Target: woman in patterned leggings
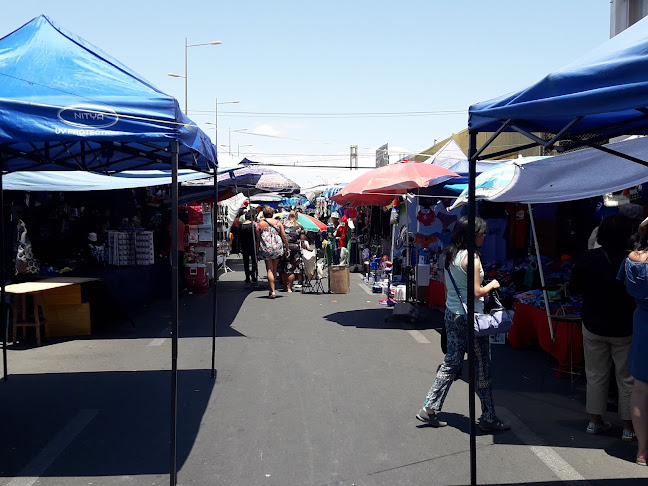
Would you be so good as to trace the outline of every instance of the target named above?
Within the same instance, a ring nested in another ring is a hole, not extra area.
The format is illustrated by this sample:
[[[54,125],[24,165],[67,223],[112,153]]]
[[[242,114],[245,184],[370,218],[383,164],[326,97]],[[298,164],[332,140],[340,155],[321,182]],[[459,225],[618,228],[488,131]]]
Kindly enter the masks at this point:
[[[423,407],[415,417],[433,427],[441,427],[448,424],[438,419],[437,414],[441,409],[451,385],[460,371],[465,353],[467,349],[469,325],[473,325],[473,319],[468,320],[463,307],[456,292],[449,286],[446,299],[445,325],[448,338],[448,349],[444,361],[438,369],[434,383],[428,393]],[[468,243],[473,237],[477,248],[482,246],[486,232],[486,225],[483,219],[476,217],[475,234],[470,233],[467,218],[463,217],[457,221],[453,230],[451,243],[446,247],[444,254],[445,262],[445,282],[451,282],[449,272],[457,284],[463,302],[467,302],[467,285]],[[496,431],[507,430],[511,427],[497,418],[492,400],[491,367],[489,336],[475,337],[476,376],[476,390],[481,402],[482,414],[478,424],[483,431]],[[481,285],[484,274],[479,255],[475,253],[474,268],[474,308],[477,313],[483,313],[484,297],[490,291],[500,287],[496,279],[484,286]]]

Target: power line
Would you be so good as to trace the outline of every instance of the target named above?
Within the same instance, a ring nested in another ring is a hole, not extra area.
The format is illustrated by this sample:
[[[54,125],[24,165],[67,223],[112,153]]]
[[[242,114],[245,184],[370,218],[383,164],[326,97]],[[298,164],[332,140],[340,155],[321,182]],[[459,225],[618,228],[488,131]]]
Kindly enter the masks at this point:
[[[370,118],[393,117],[419,117],[468,114],[466,110],[451,110],[429,111],[401,112],[352,112],[340,113],[294,112],[266,112],[244,111],[223,111],[219,110],[218,114],[233,117],[270,117],[293,118]],[[195,115],[208,115],[215,114],[215,110],[188,110]]]

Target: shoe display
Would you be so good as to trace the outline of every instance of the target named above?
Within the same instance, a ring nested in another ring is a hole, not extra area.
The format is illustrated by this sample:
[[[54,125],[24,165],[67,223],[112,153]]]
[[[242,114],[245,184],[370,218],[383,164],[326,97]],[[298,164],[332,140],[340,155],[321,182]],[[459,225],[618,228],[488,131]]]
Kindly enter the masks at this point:
[[[439,420],[439,419],[436,413],[432,414],[428,414],[424,407],[415,415],[417,419],[435,428],[447,426],[447,422]]]
[[[596,422],[589,422],[586,431],[591,434],[598,434],[608,432],[612,428],[612,424],[608,422],[594,423]]]
[[[498,431],[504,431],[512,429],[510,425],[504,422],[499,419],[497,419],[490,421],[484,419],[480,419],[479,424],[480,429],[485,432]]]

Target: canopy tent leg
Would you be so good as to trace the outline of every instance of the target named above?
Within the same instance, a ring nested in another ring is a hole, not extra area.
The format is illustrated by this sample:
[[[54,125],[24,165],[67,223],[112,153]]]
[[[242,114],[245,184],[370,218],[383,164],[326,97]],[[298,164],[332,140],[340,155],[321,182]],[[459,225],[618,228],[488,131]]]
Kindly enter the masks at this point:
[[[528,203],[528,209],[532,232],[533,241],[535,249],[542,290],[550,333],[551,339],[554,342],[554,331],[549,307],[548,294],[546,288],[540,253],[536,231],[532,205]]]
[[[176,140],[170,144],[172,168],[172,181],[171,185],[172,199],[171,230],[172,242],[171,260],[172,272],[171,286],[172,312],[172,359],[171,382],[171,403],[170,438],[170,486],[177,486],[177,406],[178,386],[177,382],[178,376],[178,342],[179,286],[178,237],[178,174],[179,144]]]
[[[475,385],[475,330],[469,318],[468,327],[468,347],[467,345],[469,376],[469,398],[470,466],[470,486],[476,486],[477,482],[476,469],[476,440]],[[469,131],[469,149],[468,153],[469,169],[468,196],[468,220],[469,234],[474,235],[476,224],[476,172],[477,150],[477,132]],[[469,238],[468,242],[467,281],[467,296],[474,296],[475,284],[473,276],[475,272],[475,263],[474,258],[476,250],[475,238]],[[473,316],[475,312],[474,298],[467,298],[467,316]]]
[[[3,175],[2,170],[0,170],[0,256],[2,259],[0,262],[0,276],[1,280],[0,301],[0,313],[3,322],[2,341],[3,377],[4,381],[8,381],[7,364],[7,352],[8,330],[9,323],[8,318],[6,300],[6,269],[5,265],[6,261],[5,256],[5,219],[4,204]]]
[[[212,332],[211,372],[211,378],[215,379],[215,356],[216,336],[217,322],[218,300],[218,276],[217,231],[218,199],[218,191],[217,168],[216,166],[214,169],[214,194],[213,192],[214,202],[212,208],[212,215],[211,219],[212,227],[212,241],[214,253],[213,272],[214,270],[213,307]]]

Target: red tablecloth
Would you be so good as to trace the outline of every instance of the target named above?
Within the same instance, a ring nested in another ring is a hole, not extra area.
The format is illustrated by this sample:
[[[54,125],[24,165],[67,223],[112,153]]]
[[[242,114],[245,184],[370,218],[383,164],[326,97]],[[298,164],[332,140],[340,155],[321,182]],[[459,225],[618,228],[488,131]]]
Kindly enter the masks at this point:
[[[559,368],[556,374],[559,378],[563,371],[570,371],[570,350],[569,344],[571,340],[571,363],[576,364],[583,361],[582,329],[578,319],[570,321],[561,321],[559,317],[553,317],[554,340],[552,341],[549,329],[546,311],[523,303],[518,303],[515,309],[513,324],[508,337],[510,343],[513,348],[527,347],[531,341],[537,341],[543,349],[553,356],[558,362]]]

